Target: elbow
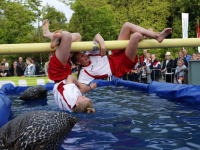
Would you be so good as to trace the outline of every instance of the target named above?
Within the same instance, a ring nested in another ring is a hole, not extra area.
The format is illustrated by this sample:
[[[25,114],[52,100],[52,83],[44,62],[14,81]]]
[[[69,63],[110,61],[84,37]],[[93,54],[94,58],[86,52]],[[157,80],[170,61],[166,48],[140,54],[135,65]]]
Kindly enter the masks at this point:
[[[94,41],[96,41],[102,36],[98,33],[97,33],[94,38]]]

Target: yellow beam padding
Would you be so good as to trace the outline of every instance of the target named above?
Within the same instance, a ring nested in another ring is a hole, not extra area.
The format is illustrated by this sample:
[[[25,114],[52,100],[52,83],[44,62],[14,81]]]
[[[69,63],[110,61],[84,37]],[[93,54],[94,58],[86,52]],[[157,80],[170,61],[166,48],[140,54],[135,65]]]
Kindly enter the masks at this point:
[[[50,47],[50,43],[28,43],[24,44],[0,44],[0,54],[13,54],[32,53],[46,53],[53,52],[57,49],[56,48],[52,49]],[[200,46],[200,38],[190,38],[186,39],[165,39],[162,43],[158,43],[156,40],[152,39],[148,40],[144,40],[140,42],[139,41],[138,48],[140,49],[144,49],[161,48],[180,47],[195,47]],[[71,51],[73,52],[80,51],[90,51],[95,49],[99,49],[99,44],[92,41],[87,41],[85,42],[73,42],[71,47]],[[107,50],[125,49],[125,47],[127,47],[129,41],[127,40],[123,40],[119,41],[115,40],[116,41],[105,41],[105,46]]]

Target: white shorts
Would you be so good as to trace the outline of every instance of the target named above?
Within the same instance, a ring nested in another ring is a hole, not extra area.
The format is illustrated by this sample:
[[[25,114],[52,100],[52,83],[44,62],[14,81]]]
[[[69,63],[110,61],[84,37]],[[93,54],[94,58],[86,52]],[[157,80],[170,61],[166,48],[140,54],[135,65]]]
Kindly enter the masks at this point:
[[[65,110],[71,112],[73,111],[73,107],[75,106],[78,96],[82,96],[81,92],[80,91],[74,83],[65,85],[66,81],[66,79],[65,79],[60,82],[55,84],[53,90],[55,100],[57,104],[60,108],[60,109]]]

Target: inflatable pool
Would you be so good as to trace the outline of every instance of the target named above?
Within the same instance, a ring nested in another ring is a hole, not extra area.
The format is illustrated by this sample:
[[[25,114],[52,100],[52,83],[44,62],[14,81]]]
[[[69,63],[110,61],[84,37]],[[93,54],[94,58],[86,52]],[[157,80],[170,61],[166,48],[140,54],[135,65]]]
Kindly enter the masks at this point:
[[[77,148],[86,149],[121,149],[142,148],[153,148],[162,149],[167,147],[171,149],[178,148],[199,148],[198,142],[200,122],[199,123],[200,113],[200,86],[182,85],[159,82],[151,82],[150,85],[121,80],[122,79],[114,79],[113,81],[97,80],[93,82],[97,82],[98,88],[86,94],[89,97],[93,100],[96,113],[94,114],[73,114],[79,116],[79,120],[67,138],[65,139],[61,149],[73,149]],[[60,110],[55,104],[52,91],[54,83],[48,83],[44,86],[49,92],[47,100],[43,101],[28,102],[24,102],[18,99],[20,93],[29,88],[20,86],[15,87],[11,84],[7,84],[3,85],[0,91],[1,98],[0,105],[0,127],[10,119],[14,118],[21,114],[37,110],[58,111]],[[13,105],[11,108],[11,102],[12,101]]]

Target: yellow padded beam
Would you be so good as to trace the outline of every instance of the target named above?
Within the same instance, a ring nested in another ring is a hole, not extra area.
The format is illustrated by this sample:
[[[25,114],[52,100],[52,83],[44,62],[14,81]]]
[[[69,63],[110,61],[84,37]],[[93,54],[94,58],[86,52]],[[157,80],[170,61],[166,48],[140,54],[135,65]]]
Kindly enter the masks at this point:
[[[50,47],[50,43],[28,43],[24,44],[0,44],[0,54],[13,54],[32,53],[46,53],[53,52],[57,49],[56,48],[52,49]],[[200,46],[200,38],[190,38],[186,39],[164,39],[162,43],[158,43],[156,40],[152,39],[148,40],[144,40],[140,42],[139,41],[138,48],[140,49],[144,49],[161,48],[180,47],[195,47]],[[82,51],[89,51],[100,48],[99,44],[92,41],[87,41],[85,42],[73,42],[71,47],[71,51],[73,52]],[[128,44],[129,41],[127,40],[123,40],[119,41],[115,40],[116,41],[105,41],[105,46],[107,50],[125,49],[125,48]]]

